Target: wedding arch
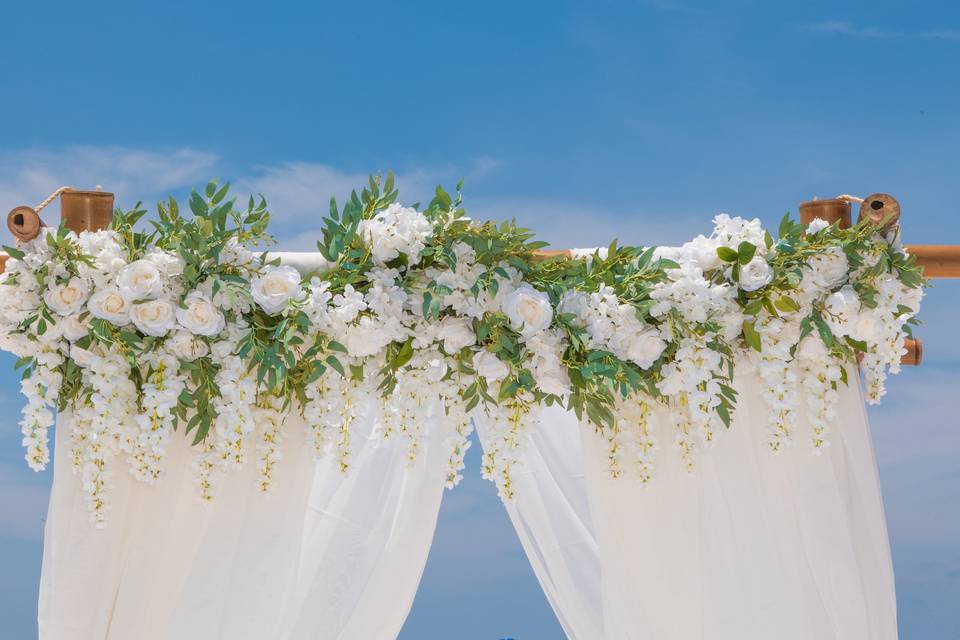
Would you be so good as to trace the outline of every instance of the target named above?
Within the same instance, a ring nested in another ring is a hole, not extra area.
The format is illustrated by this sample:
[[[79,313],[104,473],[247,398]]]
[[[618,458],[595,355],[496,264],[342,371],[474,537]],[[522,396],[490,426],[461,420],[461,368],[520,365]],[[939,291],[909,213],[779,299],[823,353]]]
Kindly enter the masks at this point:
[[[393,176],[373,177],[341,206],[332,198],[315,254],[271,251],[268,207],[262,196],[239,203],[215,180],[190,196],[186,212],[171,197],[150,217],[142,206],[114,211],[112,193],[62,188],[37,207],[16,207],[7,219],[18,244],[0,258],[0,347],[17,355],[26,403],[20,424],[28,465],[39,471],[51,462],[48,429],[56,423],[53,485],[45,534],[39,618],[43,638],[395,638],[409,610],[428,552],[444,488],[458,484],[475,427],[483,449],[481,474],[495,483],[538,579],[569,638],[895,638],[896,612],[888,540],[864,402],[880,402],[888,374],[921,360],[921,345],[911,332],[928,277],[960,277],[960,247],[902,246],[897,201],[884,194],[810,201],[771,232],[756,221],[718,214],[711,229],[679,247],[610,246],[598,249],[552,250],[514,222],[478,222],[465,215],[460,184],[452,195],[440,188],[423,210],[399,204]],[[47,228],[38,214],[59,196],[63,223]]]

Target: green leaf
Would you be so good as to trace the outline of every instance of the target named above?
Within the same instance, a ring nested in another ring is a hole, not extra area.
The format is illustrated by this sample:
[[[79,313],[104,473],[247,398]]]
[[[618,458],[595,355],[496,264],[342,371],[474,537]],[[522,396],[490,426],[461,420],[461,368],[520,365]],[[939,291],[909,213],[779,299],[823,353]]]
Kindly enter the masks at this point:
[[[738,261],[740,265],[746,265],[752,260],[756,252],[757,248],[755,245],[746,241],[740,243],[738,250]]]
[[[745,341],[750,347],[759,352],[762,351],[762,343],[761,338],[755,327],[753,322],[747,321],[743,323],[743,333]]]
[[[774,303],[775,307],[781,311],[786,312],[795,312],[800,310],[799,304],[794,300],[786,296],[781,296]]]
[[[736,262],[738,259],[738,252],[728,247],[722,246],[717,248],[717,253],[721,260],[728,262]]]
[[[342,376],[346,377],[345,371],[343,366],[339,359],[332,355],[328,355],[326,359],[327,364],[328,364]]]

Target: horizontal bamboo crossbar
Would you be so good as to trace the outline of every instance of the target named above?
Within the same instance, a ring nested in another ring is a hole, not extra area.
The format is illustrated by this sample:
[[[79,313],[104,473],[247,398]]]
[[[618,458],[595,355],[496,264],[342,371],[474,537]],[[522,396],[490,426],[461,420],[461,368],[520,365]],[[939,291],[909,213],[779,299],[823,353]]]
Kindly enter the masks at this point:
[[[905,245],[906,251],[917,258],[917,262],[923,269],[923,275],[927,278],[960,278],[960,245]],[[542,259],[561,256],[569,256],[573,253],[569,249],[537,250],[536,255]]]

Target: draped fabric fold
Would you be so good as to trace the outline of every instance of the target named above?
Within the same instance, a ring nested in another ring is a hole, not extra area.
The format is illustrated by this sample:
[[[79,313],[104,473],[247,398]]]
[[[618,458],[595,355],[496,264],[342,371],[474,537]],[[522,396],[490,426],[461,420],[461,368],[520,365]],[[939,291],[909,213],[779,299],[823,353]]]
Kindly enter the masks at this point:
[[[658,421],[659,460],[653,484],[645,488],[627,473],[619,478],[610,477],[607,440],[586,428],[578,428],[576,418],[560,410],[545,411],[523,454],[527,472],[517,477],[518,491],[508,510],[533,568],[569,638],[712,640],[778,639],[889,640],[897,637],[893,574],[876,465],[859,382],[840,388],[840,401],[832,430],[832,444],[822,456],[813,455],[799,435],[797,445],[779,457],[771,454],[764,438],[768,411],[760,395],[763,384],[752,374],[743,374],[737,385],[740,395],[732,429],[720,434],[715,445],[697,458],[695,474],[688,474],[670,450],[671,435],[663,419]],[[574,531],[579,539],[573,548],[568,544]]]
[[[411,606],[431,542],[444,485],[443,433],[438,424],[422,425],[426,437],[420,457],[409,463],[406,442],[396,436],[384,440],[376,431],[375,416],[364,416],[355,421],[355,457],[349,473],[342,473],[336,461],[315,462],[303,437],[303,420],[290,416],[273,489],[263,496],[257,488],[255,464],[224,476],[216,499],[210,504],[199,503],[188,440],[175,436],[170,443],[169,476],[155,486],[147,486],[120,472],[114,479],[114,515],[105,529],[97,530],[88,522],[78,477],[70,471],[69,412],[58,418],[54,483],[46,525],[39,611],[40,638],[48,639],[95,640],[212,639],[395,639]]]

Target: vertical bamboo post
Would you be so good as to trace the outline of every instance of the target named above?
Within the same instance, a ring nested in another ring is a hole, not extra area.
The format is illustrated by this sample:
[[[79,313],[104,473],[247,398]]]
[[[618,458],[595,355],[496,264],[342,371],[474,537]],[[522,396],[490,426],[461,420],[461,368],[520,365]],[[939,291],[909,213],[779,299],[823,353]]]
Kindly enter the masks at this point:
[[[67,228],[77,233],[84,231],[97,231],[107,228],[112,220],[114,200],[114,194],[102,191],[80,191],[72,190],[61,193],[61,219]]]

